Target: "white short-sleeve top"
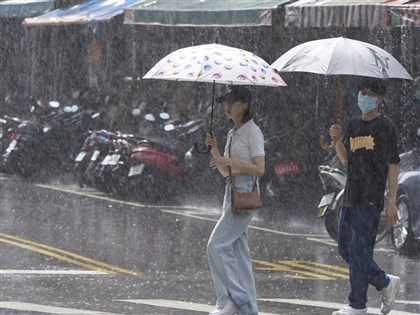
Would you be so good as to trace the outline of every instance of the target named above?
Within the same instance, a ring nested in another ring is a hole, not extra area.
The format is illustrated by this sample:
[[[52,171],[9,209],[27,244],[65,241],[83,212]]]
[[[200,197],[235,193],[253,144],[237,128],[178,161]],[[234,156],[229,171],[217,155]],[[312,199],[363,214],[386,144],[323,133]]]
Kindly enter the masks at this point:
[[[227,136],[227,140],[224,153],[224,157],[229,157],[229,144],[231,141],[231,158],[242,161],[246,163],[252,163],[252,158],[259,156],[265,156],[264,145],[264,137],[259,127],[255,124],[253,120],[251,119],[240,127],[239,129],[235,131],[234,128],[229,131]],[[241,172],[238,169],[232,168],[232,174]]]

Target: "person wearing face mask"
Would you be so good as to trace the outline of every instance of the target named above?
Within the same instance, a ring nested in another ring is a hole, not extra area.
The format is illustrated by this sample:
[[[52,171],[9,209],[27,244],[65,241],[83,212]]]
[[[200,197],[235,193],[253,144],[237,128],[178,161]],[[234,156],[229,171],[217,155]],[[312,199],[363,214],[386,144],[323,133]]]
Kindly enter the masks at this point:
[[[350,120],[343,136],[339,125],[333,125],[330,129],[330,137],[336,141],[335,148],[341,163],[348,167],[348,176],[345,189],[343,203],[339,216],[338,237],[338,254],[349,264],[349,271],[351,291],[348,297],[348,304],[331,314],[336,315],[361,315],[367,313],[367,293],[369,284],[375,287],[379,294],[382,303],[381,312],[386,315],[392,310],[400,284],[400,277],[386,274],[373,259],[373,253],[380,215],[384,207],[384,196],[387,179],[389,189],[385,211],[388,225],[392,226],[397,223],[398,217],[396,202],[397,192],[397,181],[399,170],[399,155],[397,147],[397,138],[395,130],[388,119],[379,113],[378,109],[384,98],[386,90],[382,80],[370,78],[364,78],[359,85],[358,106],[362,113],[361,116]]]
[[[248,245],[248,226],[253,217],[253,213],[236,213],[232,211],[231,192],[231,183],[228,179],[225,188],[225,193],[223,205],[223,212],[215,227],[208,241],[207,250],[209,264],[216,293],[216,309],[209,315],[258,315],[255,285],[252,270],[251,256]],[[225,177],[231,176],[232,182],[240,192],[251,192],[255,183],[259,184],[257,179],[264,174],[265,165],[264,137],[259,127],[254,123],[251,104],[252,94],[246,87],[233,85],[226,94],[217,98],[218,102],[224,104],[225,112],[229,121],[233,122],[234,126],[228,133],[223,156],[219,151],[215,133],[208,134],[206,144],[210,146],[212,157],[210,163],[211,168],[218,170]]]

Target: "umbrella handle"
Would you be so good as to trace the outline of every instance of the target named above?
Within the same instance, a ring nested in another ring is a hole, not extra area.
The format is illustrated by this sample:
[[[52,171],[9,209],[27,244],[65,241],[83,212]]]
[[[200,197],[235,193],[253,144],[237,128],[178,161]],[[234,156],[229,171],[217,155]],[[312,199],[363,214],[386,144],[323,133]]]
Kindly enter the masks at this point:
[[[215,86],[215,80],[213,80],[212,93],[212,101],[211,110],[210,129],[210,133],[212,133],[213,127],[213,120],[214,104]],[[204,145],[200,145],[196,142],[195,144],[194,142],[194,148],[196,152],[202,154],[206,154],[210,152],[211,150],[211,146],[206,146],[205,150],[204,147]],[[218,41],[218,37],[216,40],[216,44]]]
[[[196,152],[202,154],[206,154],[210,152],[211,150],[211,146],[206,146],[202,144],[198,144],[196,141],[194,144],[194,148]]]
[[[320,146],[326,150],[330,151],[331,150],[335,147],[336,143],[336,142],[335,138],[330,145],[327,145],[324,140],[324,136],[322,134],[320,137],[319,143],[320,141]]]
[[[339,75],[337,79],[336,94],[336,108],[335,119],[334,124],[338,124],[339,120],[340,105],[341,97],[341,82],[340,77]],[[325,140],[324,142],[324,137],[322,134],[320,137],[319,143],[320,141],[320,146],[326,150],[330,151],[331,150],[335,147],[336,143],[336,139],[333,139],[332,143],[330,145],[326,145]]]

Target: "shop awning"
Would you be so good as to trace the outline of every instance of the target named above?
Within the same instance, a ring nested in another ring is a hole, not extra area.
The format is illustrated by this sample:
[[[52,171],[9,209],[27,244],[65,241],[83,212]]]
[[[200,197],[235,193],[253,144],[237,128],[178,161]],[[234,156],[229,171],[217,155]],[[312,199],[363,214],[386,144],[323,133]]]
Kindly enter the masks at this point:
[[[390,7],[402,5],[409,0],[367,0],[363,1],[351,0],[301,0],[286,6],[286,26],[309,27],[361,27],[372,28],[384,26],[389,26],[389,17]]]
[[[420,27],[420,1],[412,3],[398,6],[394,6],[390,7],[390,13],[389,26],[394,27],[407,26],[416,27]]]
[[[271,25],[272,21],[272,11],[282,5],[291,1],[289,0],[187,0],[147,0],[140,4],[131,7],[125,10],[124,15],[124,23],[129,24],[147,24],[171,26],[247,26]]]
[[[40,16],[25,19],[23,23],[26,25],[40,25],[63,24],[83,24],[94,20],[97,21],[102,21],[109,20],[114,17],[123,13],[124,9],[132,5],[144,2],[144,0],[91,0],[86,2],[85,2],[67,9],[59,9]]]
[[[10,0],[6,1],[0,2],[0,18],[20,18],[31,17],[46,13],[54,9],[55,0]]]

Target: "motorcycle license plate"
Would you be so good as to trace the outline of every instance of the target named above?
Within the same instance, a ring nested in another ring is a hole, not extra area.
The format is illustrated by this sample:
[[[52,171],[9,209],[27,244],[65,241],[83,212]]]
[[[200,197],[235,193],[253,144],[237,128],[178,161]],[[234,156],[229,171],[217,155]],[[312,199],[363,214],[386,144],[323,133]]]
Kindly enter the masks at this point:
[[[108,165],[116,165],[118,162],[121,156],[120,154],[113,154],[110,158],[108,162]]]
[[[91,158],[91,161],[96,161],[96,160],[98,157],[100,153],[100,150],[95,150]]]
[[[138,164],[140,165],[135,165],[131,167],[128,175],[129,177],[141,174],[145,166],[145,164]]]
[[[13,150],[14,150],[17,145],[17,141],[16,140],[12,140],[7,149],[6,150],[7,153],[9,153]]]
[[[329,206],[332,205],[335,195],[335,193],[329,193],[331,194],[324,195],[321,200],[318,206],[318,213],[317,217],[320,218],[324,216]]]
[[[113,155],[107,155],[100,164],[103,165],[109,165],[112,159]]]
[[[329,193],[331,194],[324,195],[321,200],[318,206],[318,208],[320,208],[326,206],[331,205],[334,199],[335,193]]]
[[[87,153],[88,152],[82,151],[77,155],[77,156],[75,160],[77,162],[79,162],[83,160]]]

